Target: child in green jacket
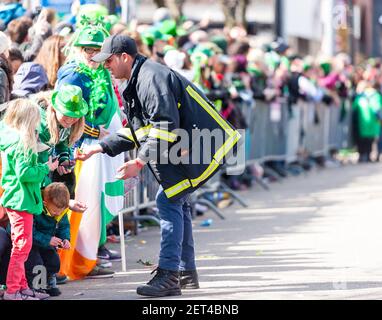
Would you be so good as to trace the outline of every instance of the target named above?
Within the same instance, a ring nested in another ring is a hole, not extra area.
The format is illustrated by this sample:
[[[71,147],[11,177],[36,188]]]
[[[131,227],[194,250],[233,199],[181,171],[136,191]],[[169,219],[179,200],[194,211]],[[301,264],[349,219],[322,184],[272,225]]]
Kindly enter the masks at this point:
[[[9,218],[11,226],[12,252],[8,268],[7,283],[7,290],[4,295],[4,300],[27,300],[46,299],[49,295],[36,292],[29,288],[26,277],[24,264],[28,258],[32,245],[33,215],[41,214],[43,205],[40,188],[41,183],[48,172],[57,169],[58,161],[52,162],[50,158],[48,162],[43,164],[38,162],[38,144],[37,131],[40,120],[40,111],[38,106],[25,99],[18,99],[9,103],[4,118],[0,123],[0,148],[2,160],[2,177],[1,184],[4,191],[0,203],[5,209]]]

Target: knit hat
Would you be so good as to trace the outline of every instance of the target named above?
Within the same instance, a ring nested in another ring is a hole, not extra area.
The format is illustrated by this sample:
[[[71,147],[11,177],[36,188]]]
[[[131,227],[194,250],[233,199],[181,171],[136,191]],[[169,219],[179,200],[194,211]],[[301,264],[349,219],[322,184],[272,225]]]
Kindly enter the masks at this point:
[[[32,62],[24,62],[19,68],[17,72],[14,77],[14,82],[13,86],[12,95],[19,97],[25,97],[31,94],[39,92],[45,89],[49,82],[45,71],[42,65]]]
[[[55,91],[52,96],[52,100],[53,108],[61,113],[65,116],[73,118],[80,118],[84,116],[88,113],[88,106],[86,102],[82,96],[82,91],[80,87],[73,85],[66,84],[62,86],[61,85],[60,89]]]
[[[166,65],[173,69],[182,69],[184,65],[185,57],[186,59],[186,54],[175,49],[167,51],[167,52],[164,57],[164,62],[165,60]]]
[[[11,41],[9,37],[3,32],[0,31],[0,54],[2,54],[6,52],[11,46]]]
[[[213,36],[210,40],[216,45],[224,52],[226,52],[228,46],[228,42],[226,38],[225,37],[220,35],[215,35],[217,36]]]

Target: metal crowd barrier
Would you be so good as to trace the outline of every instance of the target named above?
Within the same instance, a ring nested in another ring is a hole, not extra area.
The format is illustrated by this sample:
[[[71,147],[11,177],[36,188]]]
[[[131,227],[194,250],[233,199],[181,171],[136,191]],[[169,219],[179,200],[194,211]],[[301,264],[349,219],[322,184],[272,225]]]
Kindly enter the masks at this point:
[[[249,124],[249,128],[247,138],[250,142],[250,147],[247,151],[248,156],[247,159],[248,163],[254,162],[263,163],[267,161],[275,161],[280,160],[290,163],[297,161],[301,152],[306,151],[313,156],[328,156],[331,150],[335,149],[337,150],[352,147],[351,132],[351,114],[350,101],[345,100],[343,107],[318,103],[301,101],[297,104],[288,106],[286,100],[280,99],[280,101],[274,102],[269,104],[263,101],[256,101],[253,120]]]
[[[329,141],[329,148],[337,150],[344,149],[353,148],[352,134],[351,136],[352,128],[351,103],[349,100],[343,100],[341,107],[335,106],[330,107],[330,118]]]
[[[310,103],[301,103],[300,106],[302,113],[302,141],[301,146],[303,150],[307,150],[310,155],[317,156],[324,156],[328,154],[329,146],[328,148],[329,138],[330,111],[329,107],[322,104]]]

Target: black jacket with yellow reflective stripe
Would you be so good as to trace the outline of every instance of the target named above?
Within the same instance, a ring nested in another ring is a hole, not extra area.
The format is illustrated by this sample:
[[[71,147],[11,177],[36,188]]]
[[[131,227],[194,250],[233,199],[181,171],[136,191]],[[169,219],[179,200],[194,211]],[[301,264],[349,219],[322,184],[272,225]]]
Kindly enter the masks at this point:
[[[174,200],[194,191],[210,179],[225,162],[227,157],[232,153],[240,138],[240,134],[215,111],[214,107],[208,100],[204,94],[185,78],[167,67],[138,55],[133,65],[132,75],[123,91],[124,108],[127,115],[130,127],[121,130],[116,134],[108,136],[101,142],[104,152],[111,156],[139,147],[138,157],[148,163],[157,180],[162,186],[168,198]],[[207,135],[211,132],[218,138],[212,139]],[[130,128],[134,131],[132,135]]]

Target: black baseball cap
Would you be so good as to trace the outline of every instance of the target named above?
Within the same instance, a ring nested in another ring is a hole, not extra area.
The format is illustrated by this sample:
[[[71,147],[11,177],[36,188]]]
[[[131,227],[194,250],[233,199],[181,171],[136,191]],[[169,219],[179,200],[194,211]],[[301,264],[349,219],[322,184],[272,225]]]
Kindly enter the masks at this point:
[[[92,61],[100,63],[104,61],[110,57],[114,54],[126,53],[130,55],[134,55],[138,52],[135,40],[127,36],[123,35],[114,35],[105,39],[100,52],[92,57]]]

